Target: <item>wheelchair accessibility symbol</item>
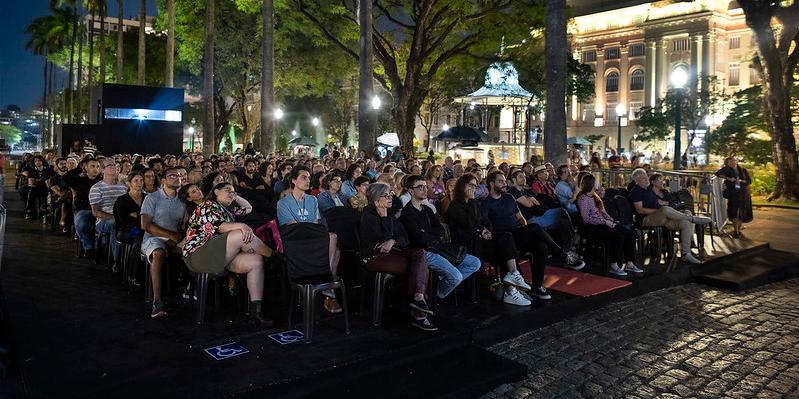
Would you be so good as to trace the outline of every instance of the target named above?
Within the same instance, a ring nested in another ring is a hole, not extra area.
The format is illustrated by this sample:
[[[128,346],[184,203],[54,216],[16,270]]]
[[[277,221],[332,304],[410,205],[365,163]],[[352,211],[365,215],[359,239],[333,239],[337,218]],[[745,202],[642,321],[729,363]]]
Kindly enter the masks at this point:
[[[241,355],[245,354],[249,352],[247,349],[236,343],[230,343],[222,345],[205,349],[206,354],[207,353],[216,360],[222,360]]]
[[[271,339],[282,345],[287,345],[292,344],[303,341],[305,335],[300,331],[295,329],[287,331],[273,334],[269,335]]]

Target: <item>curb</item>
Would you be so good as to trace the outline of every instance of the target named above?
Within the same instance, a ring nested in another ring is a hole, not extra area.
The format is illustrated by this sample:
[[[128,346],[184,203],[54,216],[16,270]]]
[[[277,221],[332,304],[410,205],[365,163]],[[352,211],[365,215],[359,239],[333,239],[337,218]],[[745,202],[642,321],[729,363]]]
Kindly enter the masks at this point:
[[[782,205],[774,204],[753,204],[752,207],[755,208],[771,208],[784,209],[795,210],[799,210],[799,206]]]

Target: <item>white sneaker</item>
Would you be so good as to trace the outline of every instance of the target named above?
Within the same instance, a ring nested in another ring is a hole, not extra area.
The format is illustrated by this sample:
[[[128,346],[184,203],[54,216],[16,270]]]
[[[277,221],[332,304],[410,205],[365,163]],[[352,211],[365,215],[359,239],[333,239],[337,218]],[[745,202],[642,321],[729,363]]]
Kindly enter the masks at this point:
[[[517,270],[513,272],[508,272],[502,279],[503,283],[528,291],[532,288],[525,282],[523,277],[520,272]]]
[[[619,276],[627,276],[627,273],[622,269],[617,266],[619,265],[611,265],[609,269],[609,273]]]
[[[703,225],[711,223],[713,221],[709,218],[704,216],[693,216],[691,221],[695,224]]]
[[[688,263],[697,264],[701,264],[702,262],[691,254],[692,253],[687,253],[682,255],[681,260]]]
[[[636,273],[643,273],[643,270],[637,267],[635,264],[629,263],[624,268],[624,270],[629,272]]]
[[[531,301],[523,296],[515,287],[511,286],[506,288],[504,295],[503,302],[508,304],[522,306],[529,306],[531,303]]]

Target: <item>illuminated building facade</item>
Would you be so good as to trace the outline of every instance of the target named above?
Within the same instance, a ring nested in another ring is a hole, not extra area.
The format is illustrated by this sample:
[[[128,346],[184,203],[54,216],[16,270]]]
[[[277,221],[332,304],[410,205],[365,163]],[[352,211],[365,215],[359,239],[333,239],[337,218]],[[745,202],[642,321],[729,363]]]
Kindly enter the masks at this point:
[[[627,118],[634,120],[640,107],[655,105],[666,93],[670,86],[670,74],[677,68],[683,68],[689,75],[687,90],[700,89],[705,76],[714,76],[726,92],[731,93],[758,83],[759,76],[750,63],[755,52],[753,33],[746,25],[743,12],[735,1],[713,0],[637,2],[578,1],[569,2],[577,16],[571,20],[569,27],[573,56],[592,67],[595,72],[595,98],[587,103],[579,104],[573,99],[570,105],[569,136],[605,135],[606,139],[597,145],[616,148],[618,123],[622,124],[621,148],[641,148],[634,140],[637,129],[634,122],[626,123]],[[673,141],[654,146],[673,153]],[[717,117],[714,123],[720,123]]]

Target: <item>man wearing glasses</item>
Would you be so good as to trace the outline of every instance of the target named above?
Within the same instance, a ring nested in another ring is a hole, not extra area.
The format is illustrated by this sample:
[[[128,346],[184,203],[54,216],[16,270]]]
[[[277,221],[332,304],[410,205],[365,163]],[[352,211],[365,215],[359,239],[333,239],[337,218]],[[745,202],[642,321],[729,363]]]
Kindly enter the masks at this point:
[[[118,183],[119,168],[113,158],[105,158],[101,161],[102,169],[102,180],[93,185],[90,189],[88,197],[92,213],[96,220],[95,230],[105,236],[108,241],[106,245],[110,245],[113,253],[113,259],[112,272],[118,272],[119,248],[115,234],[115,223],[113,213],[113,207],[118,197],[124,195],[127,191],[127,186]]]
[[[457,265],[453,265],[444,257],[428,249],[437,242],[442,242],[445,230],[431,209],[423,204],[427,197],[428,187],[424,177],[417,175],[411,175],[406,179],[405,187],[411,194],[411,200],[402,210],[400,220],[409,235],[410,246],[426,249],[426,255],[429,269],[436,271],[440,279],[437,294],[439,298],[444,298],[448,295],[464,280],[480,268],[481,263],[478,258],[467,254],[462,262]]]
[[[183,238],[182,224],[186,219],[186,204],[178,198],[177,191],[187,180],[187,172],[181,167],[168,167],[164,173],[165,178],[162,182],[161,188],[145,197],[141,207],[141,228],[145,232],[140,251],[149,259],[153,294],[153,303],[151,317],[155,318],[167,316],[161,297],[161,277],[163,268],[166,263],[169,252],[176,252],[176,246]]]

